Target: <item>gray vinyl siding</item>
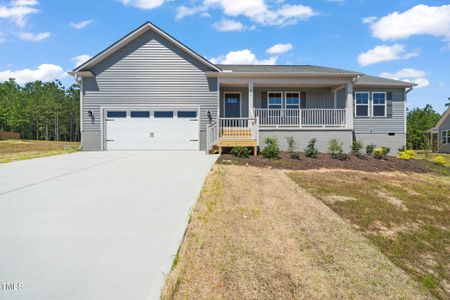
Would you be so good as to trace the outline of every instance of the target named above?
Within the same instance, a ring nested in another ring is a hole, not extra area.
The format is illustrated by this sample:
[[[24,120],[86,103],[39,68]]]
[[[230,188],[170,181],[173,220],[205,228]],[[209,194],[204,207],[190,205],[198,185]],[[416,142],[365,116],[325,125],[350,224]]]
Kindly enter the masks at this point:
[[[301,92],[305,92],[306,94],[305,108],[334,108],[334,96],[330,89],[331,88],[291,88],[293,87],[285,88],[280,87],[272,88],[261,88],[257,87],[259,88],[254,88],[254,104],[256,108],[267,108],[267,103],[263,96],[263,93],[271,91],[278,91],[285,92],[292,91]],[[345,108],[345,91],[344,96],[338,99],[338,107]]]
[[[406,108],[405,89],[388,89],[380,87],[375,89],[355,89],[355,92],[383,92],[392,93],[392,100],[387,99],[387,117],[354,117],[354,130],[355,134],[359,133],[363,134],[367,133],[380,134],[394,133],[399,134],[405,134],[405,115],[406,113],[405,106]]]
[[[101,124],[100,107],[143,107],[152,109],[200,107],[200,125],[201,131],[205,131],[208,121],[207,111],[211,112],[213,118],[216,118],[217,110],[217,79],[210,79],[206,77],[205,71],[212,71],[210,69],[171,43],[152,31],[148,31],[90,69],[94,74],[96,78],[84,78],[83,83],[83,131],[101,131]],[[94,118],[92,120],[88,115],[89,110],[93,111]],[[202,139],[205,133],[200,133]]]
[[[437,151],[444,153],[450,153],[450,145],[449,143],[445,144],[442,143],[442,130],[450,130],[450,117],[447,117],[444,121],[439,128],[439,150]]]

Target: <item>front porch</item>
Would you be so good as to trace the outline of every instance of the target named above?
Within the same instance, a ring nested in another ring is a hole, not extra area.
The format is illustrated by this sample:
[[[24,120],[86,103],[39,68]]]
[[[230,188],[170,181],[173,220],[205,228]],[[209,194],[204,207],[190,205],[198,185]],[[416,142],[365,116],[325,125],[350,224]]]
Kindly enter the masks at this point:
[[[207,129],[207,150],[210,151],[215,145],[221,153],[223,147],[253,147],[255,154],[259,144],[260,130],[267,131],[275,130],[282,131],[327,130],[351,130],[353,126],[353,87],[350,81],[338,80],[330,82],[330,80],[317,79],[315,85],[298,83],[282,84],[274,79],[269,80],[270,83],[262,83],[249,80],[245,84],[233,82],[222,82],[222,77],[218,95],[218,118],[210,123]]]

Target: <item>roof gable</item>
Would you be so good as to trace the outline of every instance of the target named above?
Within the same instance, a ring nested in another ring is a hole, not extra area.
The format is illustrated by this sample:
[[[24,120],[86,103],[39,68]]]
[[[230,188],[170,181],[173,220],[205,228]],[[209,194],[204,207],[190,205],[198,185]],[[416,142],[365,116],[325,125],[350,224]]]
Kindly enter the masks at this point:
[[[447,112],[444,112],[442,116],[434,128],[436,129],[440,127],[447,118],[450,117],[450,107],[448,107],[446,111]]]
[[[91,67],[102,61],[143,34],[149,30],[151,30],[155,32],[200,62],[205,65],[216,71],[221,71],[221,69],[194,51],[171,36],[155,25],[150,22],[146,22],[141,26],[128,34],[124,37],[105,49],[81,65],[76,68],[71,72],[68,72],[72,75],[80,74],[81,72],[85,71]]]

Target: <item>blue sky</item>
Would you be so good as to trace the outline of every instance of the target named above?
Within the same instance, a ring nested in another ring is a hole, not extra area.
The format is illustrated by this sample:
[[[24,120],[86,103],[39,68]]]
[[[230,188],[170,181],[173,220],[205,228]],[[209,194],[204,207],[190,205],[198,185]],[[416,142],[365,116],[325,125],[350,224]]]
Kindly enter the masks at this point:
[[[441,113],[445,110],[444,104],[450,95],[450,6],[448,1],[332,0],[301,1],[289,0],[192,0],[188,1],[168,0],[20,0],[0,1],[0,81],[13,76],[21,83],[31,80],[50,80],[60,77],[65,85],[69,85],[75,81],[64,72],[73,68],[77,62],[97,53],[146,21],[152,22],[200,54],[214,61],[223,63],[308,64],[328,66],[417,82],[420,86],[409,94],[409,107],[422,106],[429,103]]]

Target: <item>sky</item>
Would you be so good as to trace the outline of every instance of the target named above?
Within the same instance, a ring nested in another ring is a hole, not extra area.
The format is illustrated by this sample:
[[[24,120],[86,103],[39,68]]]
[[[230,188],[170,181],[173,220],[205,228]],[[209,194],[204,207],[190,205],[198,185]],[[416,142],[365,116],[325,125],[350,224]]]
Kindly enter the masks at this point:
[[[50,81],[58,78],[67,86],[75,82],[67,72],[146,22],[150,21],[214,63],[273,64],[301,64],[326,66],[361,72],[372,75],[415,82],[419,85],[408,95],[408,108],[422,107],[429,103],[439,112],[443,112],[450,93],[450,1],[377,0],[227,0],[89,0],[0,0],[0,82],[14,76],[19,84],[35,80]]]

